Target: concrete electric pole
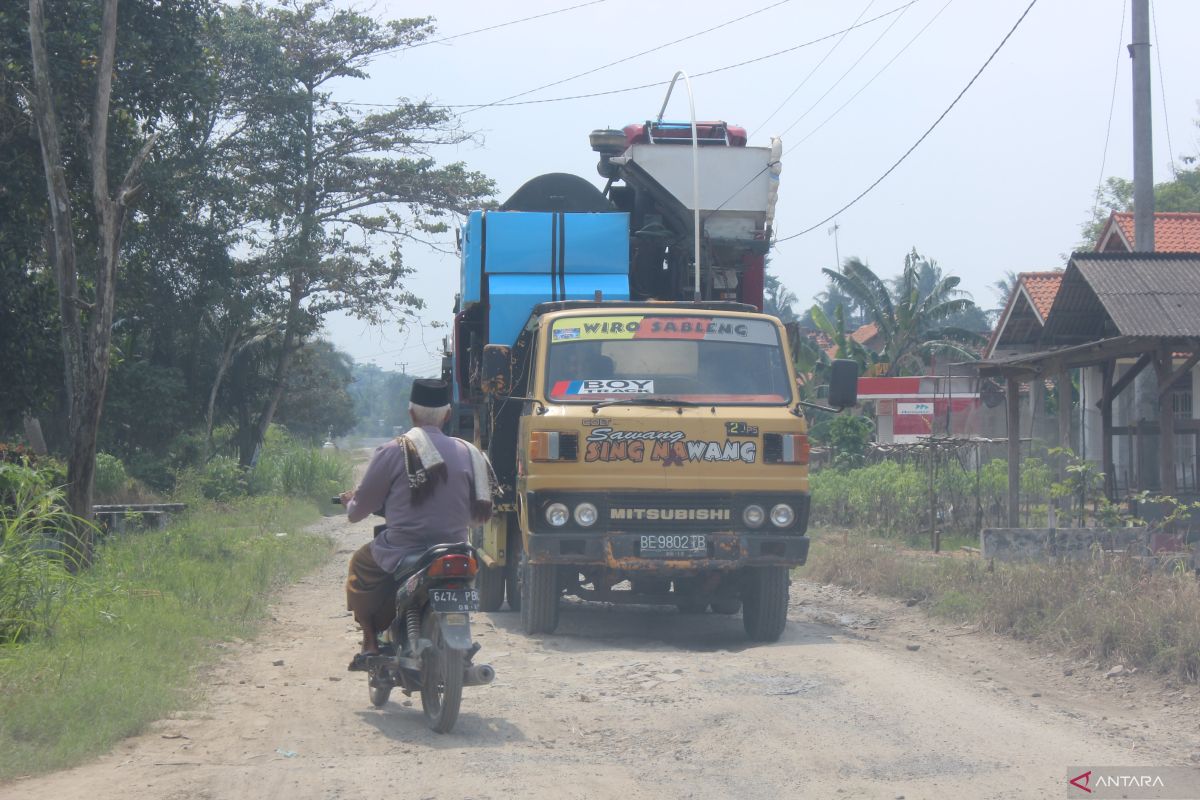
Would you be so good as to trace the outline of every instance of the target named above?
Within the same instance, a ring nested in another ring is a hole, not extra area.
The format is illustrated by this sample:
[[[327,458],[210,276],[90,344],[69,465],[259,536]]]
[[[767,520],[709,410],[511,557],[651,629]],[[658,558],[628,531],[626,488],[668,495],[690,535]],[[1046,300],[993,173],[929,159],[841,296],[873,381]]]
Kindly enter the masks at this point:
[[[1154,195],[1151,102],[1151,77],[1149,27],[1149,0],[1132,0],[1132,41],[1128,47],[1132,62],[1134,166],[1134,200],[1135,252],[1154,252]]]

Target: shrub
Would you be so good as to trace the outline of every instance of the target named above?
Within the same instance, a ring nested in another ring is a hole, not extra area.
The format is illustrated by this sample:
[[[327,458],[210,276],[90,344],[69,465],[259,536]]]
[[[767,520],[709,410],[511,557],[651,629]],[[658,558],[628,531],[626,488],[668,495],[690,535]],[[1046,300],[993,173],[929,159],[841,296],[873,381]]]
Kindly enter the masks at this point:
[[[250,491],[254,494],[276,493],[310,498],[320,502],[332,494],[338,493],[350,483],[352,476],[351,467],[344,457],[338,453],[299,445],[292,441],[280,442],[270,450],[266,450],[250,476]]]
[[[242,472],[236,459],[224,456],[217,456],[210,460],[198,473],[199,488],[204,497],[219,502],[228,502],[245,492]]]
[[[47,483],[46,476],[28,467],[0,463],[0,486],[4,487],[5,500],[0,503],[0,645],[20,641],[49,628],[55,615],[63,606],[63,596],[72,588],[73,580],[64,563],[62,532],[71,526],[87,524],[65,512],[62,490]]]
[[[127,487],[129,479],[122,461],[117,457],[104,453],[97,453],[95,461],[94,488],[95,494],[104,499],[115,499],[121,495]]]

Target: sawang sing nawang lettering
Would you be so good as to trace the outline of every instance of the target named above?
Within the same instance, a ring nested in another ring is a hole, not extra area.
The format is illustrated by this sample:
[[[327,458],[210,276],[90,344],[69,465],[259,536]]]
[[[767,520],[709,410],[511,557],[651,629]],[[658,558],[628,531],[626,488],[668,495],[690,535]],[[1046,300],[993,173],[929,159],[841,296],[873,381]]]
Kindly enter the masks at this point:
[[[672,464],[681,465],[685,462],[735,462],[754,463],[757,453],[757,443],[753,441],[737,441],[727,439],[723,442],[703,440],[687,440],[684,431],[616,431],[609,427],[598,427],[590,431],[586,439],[585,462],[603,462],[626,461],[640,464],[648,457],[651,462],[661,462],[666,466]]]

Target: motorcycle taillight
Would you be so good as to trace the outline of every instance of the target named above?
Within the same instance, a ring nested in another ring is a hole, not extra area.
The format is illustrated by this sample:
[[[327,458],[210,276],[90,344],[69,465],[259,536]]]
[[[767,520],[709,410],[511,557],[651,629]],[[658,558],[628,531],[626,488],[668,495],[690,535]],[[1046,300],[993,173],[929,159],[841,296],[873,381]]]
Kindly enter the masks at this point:
[[[427,574],[432,577],[470,577],[475,575],[477,570],[477,563],[475,558],[465,555],[455,554],[440,557],[433,562],[428,569]]]

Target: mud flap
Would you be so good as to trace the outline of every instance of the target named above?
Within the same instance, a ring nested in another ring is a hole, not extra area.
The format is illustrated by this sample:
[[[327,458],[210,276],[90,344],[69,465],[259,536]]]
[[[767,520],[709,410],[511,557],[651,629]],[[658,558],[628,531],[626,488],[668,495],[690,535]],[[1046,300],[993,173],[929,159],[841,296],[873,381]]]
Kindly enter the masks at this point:
[[[471,649],[472,641],[468,614],[460,612],[433,612],[441,632],[442,638],[446,645],[453,649],[464,650]]]

